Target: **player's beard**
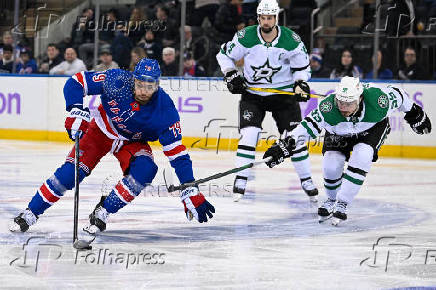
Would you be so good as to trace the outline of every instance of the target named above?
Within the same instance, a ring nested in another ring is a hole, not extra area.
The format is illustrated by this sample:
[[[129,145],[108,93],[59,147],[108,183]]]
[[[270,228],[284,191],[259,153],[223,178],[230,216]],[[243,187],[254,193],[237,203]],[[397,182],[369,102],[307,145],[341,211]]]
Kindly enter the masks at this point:
[[[264,33],[271,33],[274,27],[275,26],[271,27],[265,27],[261,26],[261,31]]]

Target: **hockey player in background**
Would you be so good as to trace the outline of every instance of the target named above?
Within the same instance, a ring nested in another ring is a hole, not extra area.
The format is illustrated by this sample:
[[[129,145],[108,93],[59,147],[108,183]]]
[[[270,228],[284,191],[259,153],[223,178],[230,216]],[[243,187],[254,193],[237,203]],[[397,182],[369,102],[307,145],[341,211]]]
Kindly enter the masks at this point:
[[[257,13],[259,25],[250,26],[237,32],[231,41],[223,44],[220,51],[217,55],[217,60],[225,77],[224,79],[230,92],[234,94],[242,94],[239,106],[239,126],[241,137],[238,144],[236,163],[237,167],[245,165],[255,160],[255,150],[264,117],[267,111],[271,112],[280,133],[289,132],[296,127],[301,120],[299,101],[307,101],[310,89],[306,81],[310,78],[309,56],[305,47],[299,36],[294,32],[286,27],[278,25],[279,6],[275,0],[262,0],[257,7]],[[304,146],[293,152],[291,160],[301,181],[302,188],[313,202],[317,201],[318,191],[312,182],[307,147]],[[234,201],[238,201],[244,195],[250,168],[238,173],[235,179],[233,190]],[[293,96],[251,90],[249,87],[277,89],[298,93]],[[234,62],[244,59],[243,76],[237,69]]]
[[[112,153],[118,160],[124,175],[107,196],[103,196],[89,217],[90,224],[83,229],[92,235],[105,230],[108,216],[117,212],[132,201],[154,178],[158,169],[153,160],[152,150],[148,144],[149,141],[159,140],[181,184],[194,181],[191,159],[181,141],[182,137],[179,115],[170,97],[159,86],[160,70],[158,61],[144,58],[137,64],[133,73],[119,69],[113,69],[102,72],[81,72],[68,79],[64,87],[64,93],[68,115],[65,122],[65,126],[70,138],[74,140],[76,133],[80,134],[80,181],[90,174],[103,156]],[[74,158],[75,152],[73,148],[62,165],[40,187],[24,211],[14,218],[9,230],[24,232],[37,221],[38,217],[62,197],[66,191],[74,187]],[[201,223],[207,221],[215,210],[199,191],[197,187],[189,187],[181,192],[181,200],[189,221],[194,217]],[[101,95],[101,104],[95,117],[91,121],[89,110],[83,106],[83,98],[87,95]]]
[[[390,131],[389,116],[397,109],[405,113],[404,118],[416,134],[427,134],[431,132],[431,124],[430,120],[422,108],[409,99],[405,91],[394,86],[382,86],[362,84],[358,78],[344,77],[336,88],[334,92],[321,101],[316,109],[312,110],[296,128],[284,140],[279,140],[265,152],[264,158],[272,156],[272,160],[267,162],[267,166],[272,167],[282,162],[286,158],[292,156],[292,152],[304,146],[310,138],[314,139],[321,133],[322,129],[326,130],[322,152],[324,156],[323,163],[324,184],[327,199],[317,211],[321,222],[333,217],[332,224],[336,225],[347,219],[347,207],[358,193],[373,162],[378,160],[378,152]],[[348,165],[344,172],[344,167],[346,160]]]

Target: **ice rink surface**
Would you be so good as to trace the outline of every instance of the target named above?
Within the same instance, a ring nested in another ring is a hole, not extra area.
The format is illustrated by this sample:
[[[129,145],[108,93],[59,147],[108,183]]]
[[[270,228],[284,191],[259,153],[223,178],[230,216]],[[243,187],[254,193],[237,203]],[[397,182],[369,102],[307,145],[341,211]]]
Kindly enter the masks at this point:
[[[8,222],[21,210],[25,208],[38,187],[62,163],[72,144],[46,142],[0,141],[0,289],[172,289],[388,289],[406,287],[436,287],[436,161],[381,158],[372,168],[358,196],[349,209],[349,221],[339,227],[318,223],[315,208],[311,208],[289,161],[271,170],[264,165],[254,169],[254,179],[250,181],[246,197],[238,203],[233,202],[230,194],[234,176],[229,176],[201,187],[203,193],[216,209],[215,217],[206,224],[187,221],[179,198],[166,192],[163,185],[162,170],[170,165],[159,148],[153,148],[159,171],[152,187],[148,188],[131,203],[110,218],[106,232],[95,239],[92,251],[78,252],[72,248],[73,208],[73,191],[67,192],[61,200],[40,217],[37,224],[24,234],[13,234],[8,231]],[[86,223],[88,215],[100,198],[122,175],[114,156],[104,158],[91,175],[82,183],[79,218],[80,228]],[[191,151],[196,177],[201,178],[233,167],[234,152],[218,152],[211,150]],[[314,180],[321,192],[320,199],[324,201],[321,156],[312,154],[311,159]]]

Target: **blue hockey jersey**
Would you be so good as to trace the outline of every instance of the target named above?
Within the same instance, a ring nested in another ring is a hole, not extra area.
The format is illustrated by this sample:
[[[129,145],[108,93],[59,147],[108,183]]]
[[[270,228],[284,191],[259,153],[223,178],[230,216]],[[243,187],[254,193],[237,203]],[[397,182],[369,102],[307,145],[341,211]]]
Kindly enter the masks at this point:
[[[80,72],[71,77],[64,86],[64,94],[67,110],[76,105],[83,105],[83,98],[87,95],[100,95],[102,105],[98,106],[98,111],[94,118],[101,131],[110,138],[116,140],[145,142],[158,140],[163,146],[164,153],[169,159],[171,165],[174,169],[181,183],[194,182],[192,163],[185,147],[181,142],[182,138],[179,115],[170,97],[160,86],[146,105],[140,105],[134,98],[134,81],[132,73],[119,69],[112,69],[102,72]]]

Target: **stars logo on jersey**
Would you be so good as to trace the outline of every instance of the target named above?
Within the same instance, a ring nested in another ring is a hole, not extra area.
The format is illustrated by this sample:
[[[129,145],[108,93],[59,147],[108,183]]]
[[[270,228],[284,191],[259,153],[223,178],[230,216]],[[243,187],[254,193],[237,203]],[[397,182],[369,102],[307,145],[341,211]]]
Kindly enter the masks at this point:
[[[264,65],[258,67],[252,66],[250,67],[253,69],[254,73],[252,77],[253,81],[257,82],[258,81],[264,78],[267,82],[272,83],[272,78],[276,73],[280,71],[282,67],[281,66],[277,67],[272,67],[269,63],[269,59],[267,59]]]
[[[331,111],[333,107],[332,103],[327,101],[328,102],[324,102],[320,104],[320,110],[325,113],[326,113]]]
[[[297,42],[301,42],[301,37],[300,39],[299,35],[294,32],[292,34],[293,39]]]
[[[247,110],[244,110],[243,114],[242,116],[244,120],[251,121],[249,120],[253,117],[253,113]]]
[[[387,108],[388,106],[388,97],[385,95],[381,95],[378,99],[378,103],[381,108]]]
[[[237,37],[239,38],[243,38],[245,35],[245,28],[240,30],[237,32]]]

